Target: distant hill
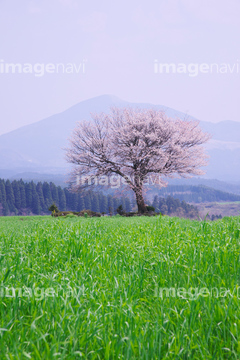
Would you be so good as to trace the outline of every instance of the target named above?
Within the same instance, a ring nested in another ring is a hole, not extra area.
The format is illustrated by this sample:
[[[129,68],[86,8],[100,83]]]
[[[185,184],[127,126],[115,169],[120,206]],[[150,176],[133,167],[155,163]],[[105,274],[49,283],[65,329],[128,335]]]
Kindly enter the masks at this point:
[[[189,185],[196,186],[203,185],[214,189],[229,193],[237,194],[240,195],[240,182],[238,183],[234,183],[226,182],[214,179],[210,179],[195,177],[188,179],[168,179],[168,186],[171,185],[186,185],[191,186]]]
[[[1,171],[2,178],[6,179],[15,180],[19,180],[21,179],[27,182],[32,181],[32,180],[36,183],[41,181],[41,182],[45,181],[54,183],[63,187],[68,187],[67,178],[68,180],[67,172],[60,173],[56,173],[49,174],[51,173],[31,172],[24,172],[18,173],[14,175],[14,171],[8,170],[4,170],[6,171]],[[240,195],[240,183],[229,183],[221,181],[214,179],[206,179],[198,177],[194,177],[189,179],[168,179],[168,186],[174,185],[197,186],[206,186],[216,190],[218,190],[229,193]],[[115,193],[110,189],[105,189],[105,193]],[[156,189],[157,192],[160,189]],[[61,171],[61,169],[58,170]]]
[[[159,190],[155,188],[148,192],[148,197],[152,198],[156,195],[162,197],[166,197],[170,196],[177,199],[191,203],[215,202],[231,202],[240,201],[240,195],[238,195],[218,190],[202,185],[198,186],[186,185],[170,185],[167,187]]]
[[[8,177],[10,172],[12,177],[20,173],[62,174],[66,174],[69,168],[64,158],[64,149],[68,144],[68,138],[76,125],[76,122],[85,119],[90,119],[90,112],[108,112],[111,106],[127,106],[143,108],[153,108],[165,110],[168,116],[173,117],[186,118],[186,115],[176,110],[161,105],[157,105],[142,103],[131,103],[110,95],[103,95],[79,103],[63,112],[26,126],[20,128],[0,136],[0,176],[4,178],[6,173]],[[201,121],[200,125],[205,130],[211,133],[213,137],[207,147],[210,157],[209,165],[206,169],[207,173],[206,177],[220,180],[229,181],[231,180],[240,181],[240,122],[225,121],[215,124]]]

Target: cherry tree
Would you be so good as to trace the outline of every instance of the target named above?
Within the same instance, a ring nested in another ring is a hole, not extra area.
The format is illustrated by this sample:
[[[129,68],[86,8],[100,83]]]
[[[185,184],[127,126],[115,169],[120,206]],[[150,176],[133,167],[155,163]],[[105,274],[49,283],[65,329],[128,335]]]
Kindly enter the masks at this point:
[[[72,189],[76,191],[84,185],[75,180],[81,176],[96,177],[116,175],[122,178],[124,182],[135,194],[139,213],[147,212],[143,196],[144,181],[151,175],[157,175],[159,179],[157,185],[163,186],[165,177],[189,177],[204,174],[202,167],[206,165],[207,156],[202,145],[210,138],[209,134],[203,132],[199,126],[199,122],[191,120],[185,120],[169,118],[164,112],[151,109],[112,108],[110,114],[95,114],[90,121],[79,122],[73,132],[66,156],[68,162],[74,165],[71,177]]]

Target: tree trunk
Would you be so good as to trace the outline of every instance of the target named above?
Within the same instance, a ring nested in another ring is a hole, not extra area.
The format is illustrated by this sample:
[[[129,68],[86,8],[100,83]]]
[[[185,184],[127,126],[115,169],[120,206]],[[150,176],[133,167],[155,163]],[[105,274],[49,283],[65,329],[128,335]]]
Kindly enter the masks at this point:
[[[139,188],[139,187],[135,189],[136,200],[137,202],[138,209],[138,213],[141,213],[142,214],[147,212],[147,209],[145,204],[144,201],[142,194],[142,188]]]

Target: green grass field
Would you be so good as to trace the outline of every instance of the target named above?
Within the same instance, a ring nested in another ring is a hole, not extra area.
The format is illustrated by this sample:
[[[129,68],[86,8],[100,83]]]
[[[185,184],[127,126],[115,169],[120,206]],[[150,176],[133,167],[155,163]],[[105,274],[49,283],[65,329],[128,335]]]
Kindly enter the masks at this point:
[[[209,223],[157,216],[149,217],[123,218],[119,217],[89,218],[13,217],[0,218],[0,359],[148,359],[240,359],[240,287],[240,217],[229,218]]]

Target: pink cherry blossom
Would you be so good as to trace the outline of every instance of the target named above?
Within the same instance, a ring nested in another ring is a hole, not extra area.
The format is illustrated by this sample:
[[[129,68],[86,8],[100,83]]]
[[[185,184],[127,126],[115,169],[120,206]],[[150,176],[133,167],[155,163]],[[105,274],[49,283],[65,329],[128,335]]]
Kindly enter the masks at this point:
[[[115,174],[125,179],[125,182],[135,193],[139,213],[144,213],[146,209],[143,197],[143,183],[147,176],[157,174],[161,179],[167,177],[187,177],[204,174],[202,167],[206,165],[207,156],[202,145],[210,138],[209,134],[202,132],[198,121],[168,118],[164,112],[151,109],[112,108],[110,114],[94,114],[91,121],[79,122],[73,132],[70,142],[70,146],[67,150],[67,161],[74,165],[71,177],[72,189],[76,192],[80,187],[73,181],[78,176],[87,175],[92,177]],[[163,185],[165,181],[160,181],[159,186]]]

